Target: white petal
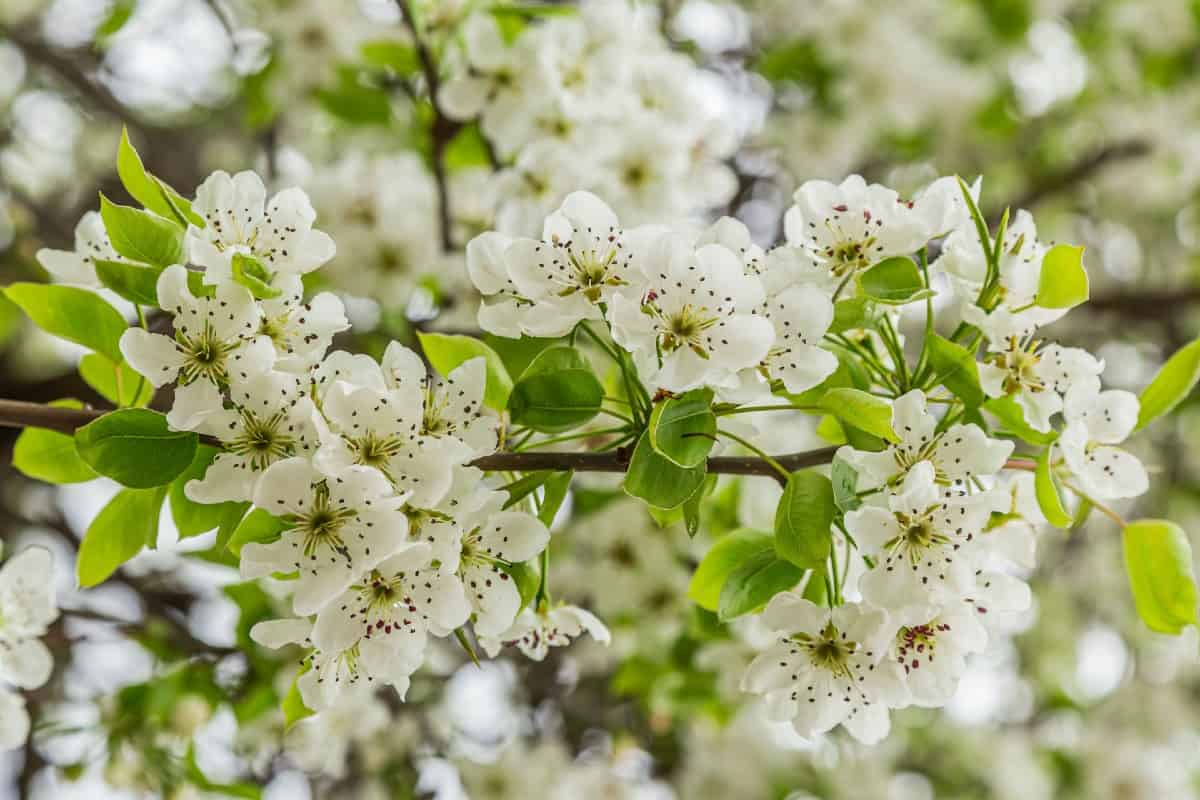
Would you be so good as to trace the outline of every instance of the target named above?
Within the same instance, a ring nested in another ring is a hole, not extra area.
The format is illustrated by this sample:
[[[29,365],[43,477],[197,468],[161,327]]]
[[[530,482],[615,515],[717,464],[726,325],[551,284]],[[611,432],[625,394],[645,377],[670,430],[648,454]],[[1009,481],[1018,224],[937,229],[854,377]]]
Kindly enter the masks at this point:
[[[254,504],[270,513],[278,515],[303,513],[312,502],[313,484],[321,480],[324,476],[317,472],[305,458],[295,457],[276,462],[263,473],[254,495]]]
[[[0,678],[27,690],[35,689],[41,686],[49,679],[53,666],[53,659],[48,649],[40,640],[31,638],[13,642],[0,642]]]
[[[205,380],[197,380],[187,385],[175,387],[172,409],[167,413],[167,422],[172,429],[182,431],[194,431],[199,429],[209,417],[223,410],[223,399],[219,390],[211,383]]]
[[[292,644],[302,644],[308,641],[313,625],[308,619],[289,618],[263,621],[255,624],[249,631],[250,638],[257,643],[270,649],[277,649]]]
[[[26,710],[24,699],[21,695],[0,687],[0,751],[15,749],[21,747],[29,736],[30,728],[30,719]]]
[[[156,387],[160,387],[174,380],[185,359],[172,338],[134,327],[127,330],[122,334],[119,345],[122,354],[127,362],[139,373],[144,376]]]

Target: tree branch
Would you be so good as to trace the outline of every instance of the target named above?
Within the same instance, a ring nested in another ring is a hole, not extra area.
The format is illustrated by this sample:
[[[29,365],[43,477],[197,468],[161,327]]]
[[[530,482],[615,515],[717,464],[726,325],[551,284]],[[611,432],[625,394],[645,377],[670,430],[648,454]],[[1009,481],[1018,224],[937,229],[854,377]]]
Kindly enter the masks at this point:
[[[526,472],[542,470],[623,473],[627,471],[631,454],[629,449],[623,448],[609,452],[501,452],[475,459],[471,465],[486,471],[513,471]],[[36,427],[72,435],[76,429],[104,415],[105,411],[90,408],[76,409],[47,406],[21,401],[0,399],[0,426],[17,428]],[[763,459],[755,457],[717,456],[708,458],[707,467],[709,473],[718,474],[773,477],[783,482],[775,469]],[[788,472],[830,462],[836,450],[835,446],[805,452],[773,456]]]
[[[452,252],[454,248],[447,176],[445,164],[445,150],[450,141],[461,128],[461,124],[447,117],[441,107],[439,99],[440,78],[436,61],[420,33],[415,16],[408,0],[396,0],[402,18],[412,34],[416,53],[421,66],[434,116],[431,126],[431,164],[437,190],[440,235],[443,252]]]

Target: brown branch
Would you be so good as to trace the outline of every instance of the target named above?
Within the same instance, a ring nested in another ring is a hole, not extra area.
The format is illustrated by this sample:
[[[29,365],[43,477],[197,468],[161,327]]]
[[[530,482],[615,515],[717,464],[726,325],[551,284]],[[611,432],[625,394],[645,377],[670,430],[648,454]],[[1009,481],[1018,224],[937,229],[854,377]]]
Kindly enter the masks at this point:
[[[1023,193],[1001,208],[1030,209],[1049,197],[1067,190],[1091,177],[1113,163],[1142,157],[1150,153],[1152,148],[1148,141],[1141,139],[1130,139],[1101,147],[1060,171],[1037,181]],[[988,216],[989,225],[998,225],[1003,210],[997,210]]]
[[[1182,287],[1175,289],[1162,289],[1131,292],[1113,292],[1092,297],[1082,308],[1095,311],[1115,313],[1138,318],[1168,322],[1176,320],[1169,310],[1182,304],[1192,304],[1200,302],[1200,287]]]
[[[446,146],[462,127],[460,123],[447,117],[441,107],[439,99],[440,78],[436,61],[427,44],[421,35],[415,16],[408,0],[396,0],[402,18],[412,34],[416,53],[421,66],[434,116],[431,127],[431,164],[438,195],[438,210],[441,244],[444,252],[451,252],[455,249],[452,234],[451,214],[445,157]]]
[[[546,470],[565,471],[623,473],[628,470],[630,453],[626,448],[608,452],[501,452],[475,459],[471,465],[486,471],[504,471],[525,472]],[[101,410],[60,408],[13,400],[0,399],[0,426],[21,428],[36,427],[72,435],[76,429],[107,413]],[[719,456],[708,458],[708,472],[713,474],[770,476],[782,482],[782,478],[774,468],[761,458]],[[829,447],[806,452],[773,456],[789,472],[829,462],[837,448]]]

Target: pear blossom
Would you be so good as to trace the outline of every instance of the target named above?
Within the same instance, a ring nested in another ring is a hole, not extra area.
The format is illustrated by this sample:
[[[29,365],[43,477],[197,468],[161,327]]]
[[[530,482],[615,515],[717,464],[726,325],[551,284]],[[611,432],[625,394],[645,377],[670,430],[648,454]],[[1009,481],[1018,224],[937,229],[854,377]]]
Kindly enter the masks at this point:
[[[49,551],[41,547],[28,547],[9,558],[0,568],[0,681],[11,683],[23,689],[34,689],[43,685],[49,678],[53,664],[51,653],[40,639],[58,615],[54,591],[53,560]]]
[[[70,251],[41,248],[36,254],[37,261],[57,280],[65,283],[96,287],[101,286],[96,274],[94,264],[96,260],[102,260],[122,262],[126,261],[112,246],[100,214],[94,211],[88,211],[81,218],[74,231],[75,249]]]
[[[175,265],[166,268],[159,277],[157,285],[158,302],[163,309],[173,314],[174,336],[150,332],[133,326],[123,333],[119,343],[124,358],[156,387],[177,381],[174,404],[167,420],[174,428],[193,429],[221,406],[214,398],[233,382],[248,380],[270,369],[276,357],[270,338],[258,333],[259,311],[249,291],[231,281],[218,284],[213,297],[196,297],[189,287],[186,267]]]
[[[346,317],[343,302],[335,295],[328,292],[319,293],[307,302],[303,300],[303,285],[298,276],[280,280],[281,294],[277,297],[264,299],[259,302],[261,313],[257,334],[269,337],[276,350],[275,369],[302,374],[318,361],[330,346],[335,335],[349,329],[350,325]]]
[[[889,709],[902,706],[908,699],[900,666],[888,653],[896,629],[886,612],[851,603],[830,609],[819,607],[795,592],[782,592],[770,600],[760,620],[777,635],[775,643],[757,655],[742,678],[742,690],[764,697],[769,719],[791,722],[797,733],[808,738],[842,724],[853,737],[866,744],[879,742],[890,730]]]
[[[1097,499],[1118,499],[1134,497],[1146,492],[1150,482],[1145,468],[1136,457],[1117,446],[1126,440],[1137,425],[1140,404],[1135,394],[1121,390],[1108,390],[1100,392],[1082,391],[1067,398],[1064,414],[1067,423],[1056,443],[1066,466],[1075,477],[1086,494]]]
[[[293,600],[295,614],[313,614],[349,587],[356,578],[402,548],[406,544],[407,520],[399,511],[406,497],[397,495],[384,477],[368,467],[351,466],[337,474],[326,476],[315,469],[305,458],[295,457],[276,462],[263,473],[252,497],[256,506],[280,517],[288,527],[275,542],[246,544],[241,551],[241,573],[244,578],[257,578],[277,573],[298,573]]]
[[[843,457],[861,467],[870,485],[895,485],[902,482],[911,469],[922,462],[932,464],[937,482],[963,486],[971,476],[988,475],[998,472],[1014,449],[1013,442],[990,439],[977,425],[956,423],[939,433],[937,418],[928,412],[925,396],[920,390],[912,390],[893,401],[892,426],[899,440],[876,453],[854,451],[847,448],[842,451]]]
[[[966,605],[954,603],[939,609],[915,606],[899,611],[896,620],[900,625],[893,640],[890,655],[904,669],[905,681],[913,705],[929,707],[940,707],[950,700],[966,667],[966,656],[984,651],[988,641],[988,631]]]
[[[607,645],[611,638],[608,629],[597,617],[586,610],[576,606],[565,604],[536,610],[527,608],[521,612],[511,627],[494,637],[481,637],[479,641],[488,655],[494,657],[504,645],[516,646],[525,656],[535,661],[543,661],[548,654],[550,648],[566,646],[574,639],[586,633],[599,643]]]
[[[640,267],[644,272],[641,296],[620,294],[612,297],[610,317],[614,341],[633,354],[635,362],[647,383],[672,391],[685,391],[703,385],[736,387],[740,370],[755,367],[767,357],[775,337],[771,321],[754,313],[764,302],[763,287],[756,276],[747,274],[739,256],[724,246],[713,243],[695,247],[683,237],[667,234],[659,238]]]
[[[25,706],[25,701],[23,695],[0,686],[0,751],[13,750],[22,746],[29,737],[31,722]]]
[[[972,551],[980,547],[983,530],[993,512],[1001,510],[1005,496],[992,491],[945,497],[935,481],[934,466],[924,461],[911,468],[896,492],[888,497],[887,506],[865,505],[846,514],[845,525],[865,554],[875,560],[875,566],[860,580],[860,588],[867,599],[883,608],[899,608],[913,602],[945,602],[948,597],[959,596],[970,587],[973,570]]]
[[[336,246],[328,235],[312,228],[316,215],[306,194],[298,188],[285,189],[267,200],[266,189],[260,177],[254,172],[244,171],[232,176],[222,170],[211,174],[197,190],[193,211],[204,219],[205,227],[189,226],[186,239],[191,261],[206,268],[206,282],[219,282],[233,278],[233,259],[236,254],[256,259],[266,272],[262,282],[277,286],[276,280],[285,276],[298,276],[318,268],[334,256]]]

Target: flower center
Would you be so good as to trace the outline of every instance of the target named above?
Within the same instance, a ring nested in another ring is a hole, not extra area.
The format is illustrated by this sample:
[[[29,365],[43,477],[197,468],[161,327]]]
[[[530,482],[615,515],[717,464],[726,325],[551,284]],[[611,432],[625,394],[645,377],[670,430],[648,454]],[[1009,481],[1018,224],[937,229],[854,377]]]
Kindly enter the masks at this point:
[[[1007,350],[994,354],[986,360],[1006,373],[1002,387],[1006,394],[1012,394],[1024,390],[1033,393],[1042,392],[1046,385],[1036,371],[1041,359],[1037,352],[1041,344],[1041,340],[1032,340],[1023,346],[1017,337],[1009,337]]]
[[[897,660],[904,666],[906,672],[920,668],[923,662],[932,662],[935,656],[938,636],[950,630],[950,625],[934,621],[925,624],[900,628],[895,639],[895,643]]]
[[[226,446],[228,450],[245,458],[253,470],[260,471],[276,461],[289,455],[294,451],[296,440],[291,434],[282,430],[285,414],[281,412],[277,412],[268,417],[262,418],[246,411],[241,410],[242,432]]]
[[[198,335],[192,336],[177,333],[177,340],[184,354],[185,359],[180,374],[180,383],[186,385],[201,377],[217,385],[225,385],[228,381],[227,356],[239,346],[238,340],[223,341],[216,334],[210,323],[206,322]]]
[[[825,626],[816,637],[803,633],[795,634],[792,638],[807,654],[814,667],[845,677],[850,677],[850,659],[859,649],[859,644],[847,638],[846,634],[840,631],[831,620]]]
[[[345,524],[357,515],[352,509],[335,509],[330,506],[328,491],[323,484],[316,491],[316,495],[312,509],[306,514],[292,518],[303,539],[303,552],[306,557],[314,558],[318,552],[327,549],[339,553],[346,553],[346,547],[342,532]]]

